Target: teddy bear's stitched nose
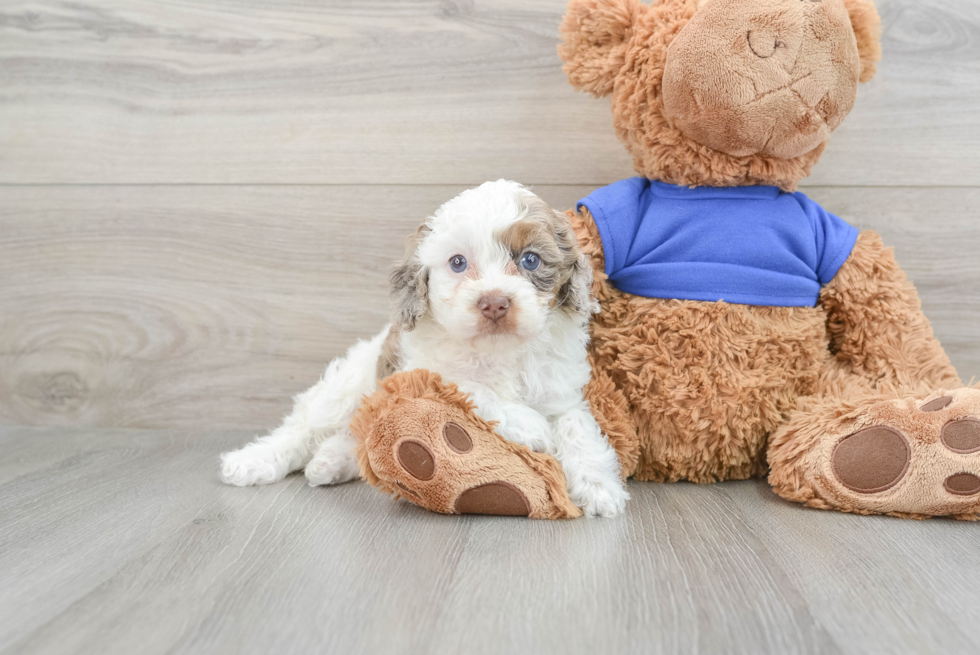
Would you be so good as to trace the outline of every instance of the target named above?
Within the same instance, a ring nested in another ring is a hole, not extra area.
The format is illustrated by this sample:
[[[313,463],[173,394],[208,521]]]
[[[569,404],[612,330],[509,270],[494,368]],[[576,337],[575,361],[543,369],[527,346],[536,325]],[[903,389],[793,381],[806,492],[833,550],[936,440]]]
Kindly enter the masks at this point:
[[[477,304],[483,315],[492,321],[496,321],[505,316],[509,308],[510,302],[507,297],[500,295],[490,295],[488,294],[480,298]]]

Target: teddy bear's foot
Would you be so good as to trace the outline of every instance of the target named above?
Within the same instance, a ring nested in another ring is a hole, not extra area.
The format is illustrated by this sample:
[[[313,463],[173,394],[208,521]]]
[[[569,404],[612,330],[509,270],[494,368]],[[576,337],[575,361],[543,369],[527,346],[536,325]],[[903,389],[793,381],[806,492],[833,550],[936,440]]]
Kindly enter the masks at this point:
[[[980,389],[963,388],[955,390],[938,392],[924,398],[871,401],[866,408],[856,407],[856,413],[845,413],[837,419],[838,425],[814,443],[810,458],[804,454],[798,462],[804,466],[797,473],[795,489],[774,486],[778,493],[814,506],[864,513],[884,513],[918,518],[945,515],[966,519],[975,518],[980,510]],[[771,458],[774,475],[778,463]]]
[[[380,388],[363,402],[350,428],[358,438],[357,454],[362,476],[375,486],[433,511],[451,514],[492,514],[554,519],[580,516],[582,511],[569,500],[561,467],[555,459],[509,442],[495,434],[493,426],[478,417],[464,395],[453,385],[444,384],[437,374],[421,369],[395,375],[381,383]]]

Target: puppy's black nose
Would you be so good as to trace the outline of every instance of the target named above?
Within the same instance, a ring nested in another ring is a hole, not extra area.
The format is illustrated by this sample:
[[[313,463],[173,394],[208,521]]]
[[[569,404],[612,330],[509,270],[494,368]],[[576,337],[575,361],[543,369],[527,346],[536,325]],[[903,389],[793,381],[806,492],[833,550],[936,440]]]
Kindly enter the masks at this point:
[[[501,295],[487,295],[480,298],[477,304],[484,316],[493,321],[497,321],[507,313],[510,303],[509,299]]]

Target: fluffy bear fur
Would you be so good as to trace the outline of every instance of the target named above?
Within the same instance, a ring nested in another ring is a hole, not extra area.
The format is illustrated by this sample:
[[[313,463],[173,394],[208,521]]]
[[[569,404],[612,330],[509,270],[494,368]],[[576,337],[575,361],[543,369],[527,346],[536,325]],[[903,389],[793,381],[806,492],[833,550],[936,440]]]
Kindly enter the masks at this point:
[[[633,475],[638,480],[708,482],[766,475],[782,497],[819,508],[914,517],[942,514],[971,517],[978,508],[977,495],[955,496],[943,491],[943,478],[961,469],[966,475],[980,474],[978,455],[953,453],[936,444],[944,426],[977,414],[977,391],[964,388],[923,313],[914,287],[876,233],[862,232],[849,259],[822,292],[817,307],[785,308],[642,298],[619,292],[607,282],[598,231],[585,208],[570,214],[584,252],[593,259],[595,293],[603,309],[593,321],[590,351],[596,375],[608,377],[627,400],[638,437],[639,455]],[[634,0],[572,0],[561,28],[564,43],[558,48],[571,84],[597,96],[610,95],[615,130],[634,158],[637,172],[649,178],[681,185],[739,186],[769,184],[793,191],[820,157],[825,142],[796,157],[781,158],[759,153],[738,157],[704,146],[680,131],[665,111],[663,81],[672,42],[699,11],[748,10],[764,5],[797,9],[777,0],[667,0],[648,7]],[[869,494],[853,493],[831,475],[833,446],[858,428],[885,419],[889,427],[901,425],[912,455],[909,472],[894,489]],[[842,66],[856,65],[853,83],[870,81],[880,56],[878,15],[871,0],[826,0],[826,11],[845,10],[852,26],[854,63],[842,56],[834,60]],[[949,398],[960,413],[942,414],[920,409],[936,398]],[[718,29],[719,21],[701,21],[697,29]],[[933,450],[917,455],[922,443]]]

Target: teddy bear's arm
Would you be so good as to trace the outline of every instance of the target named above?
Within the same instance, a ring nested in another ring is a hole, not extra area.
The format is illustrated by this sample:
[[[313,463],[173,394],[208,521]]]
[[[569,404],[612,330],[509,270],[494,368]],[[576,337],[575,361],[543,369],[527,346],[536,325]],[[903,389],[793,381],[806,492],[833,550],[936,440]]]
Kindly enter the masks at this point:
[[[597,323],[593,322],[589,353],[592,375],[584,393],[602,431],[619,456],[624,479],[634,474],[638,464],[640,447],[637,429],[631,414],[630,406],[622,389],[618,388],[609,373],[610,358],[615,356],[603,347],[604,339],[594,333]],[[587,207],[582,207],[581,211],[569,210],[565,213],[571,221],[581,251],[590,258],[593,268],[592,294],[599,301],[602,308],[597,318],[601,322],[614,319],[625,309],[624,296],[610,285],[604,270],[605,262],[600,233]]]
[[[896,261],[892,248],[886,248],[875,231],[862,231],[850,256],[832,281],[824,286],[818,303],[826,311],[831,350],[839,361],[849,366],[852,371],[873,381],[885,379],[922,382],[940,386],[959,387],[961,382],[921,309],[921,303],[916,290]]]
[[[579,246],[583,254],[589,257],[593,268],[593,275],[592,294],[601,303],[607,300],[610,293],[611,288],[607,281],[608,277],[605,272],[605,259],[600,234],[597,226],[588,209],[583,206],[581,210],[569,209],[566,213],[570,220]]]

